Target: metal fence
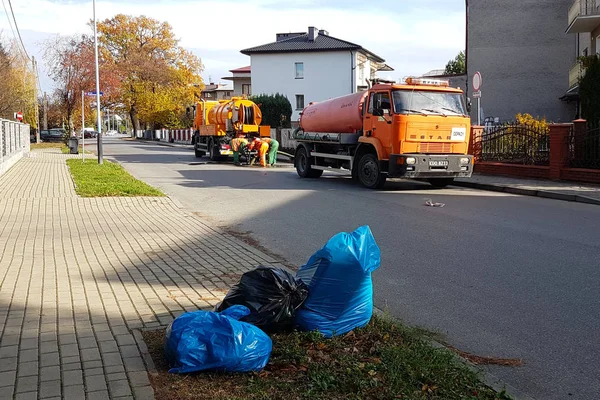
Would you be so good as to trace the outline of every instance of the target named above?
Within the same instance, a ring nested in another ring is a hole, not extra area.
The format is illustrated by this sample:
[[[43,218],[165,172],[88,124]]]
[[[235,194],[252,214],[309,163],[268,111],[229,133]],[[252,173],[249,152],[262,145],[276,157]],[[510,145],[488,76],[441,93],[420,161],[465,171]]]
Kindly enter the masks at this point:
[[[514,123],[490,127],[482,133],[478,146],[478,160],[482,161],[499,162],[514,164],[535,165],[549,165],[550,146],[549,129],[531,127],[531,126]]]
[[[600,169],[600,127],[596,125],[589,125],[587,130],[581,134],[571,133],[569,137],[569,166],[575,168],[579,168]]]
[[[8,169],[15,162],[15,158],[17,158],[23,154],[30,151],[30,125],[19,123],[12,121],[0,119],[0,173]]]

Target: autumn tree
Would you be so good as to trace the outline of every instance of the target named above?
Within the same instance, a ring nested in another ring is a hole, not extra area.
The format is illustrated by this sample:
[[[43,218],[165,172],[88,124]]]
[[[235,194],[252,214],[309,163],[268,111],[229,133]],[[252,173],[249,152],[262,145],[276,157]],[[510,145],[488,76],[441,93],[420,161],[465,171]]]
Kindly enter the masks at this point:
[[[135,130],[140,130],[140,122],[151,123],[159,127],[178,127],[188,105],[194,103],[202,88],[202,81],[199,75],[202,69],[201,61],[195,56],[181,47],[170,25],[144,16],[135,17],[120,14],[97,24],[101,55],[108,69],[118,77],[120,86],[120,104],[126,109]]]
[[[75,127],[75,115],[81,106],[81,92],[89,90],[95,86],[95,71],[93,43],[89,36],[83,35],[79,36],[57,36],[45,41],[46,50],[44,56],[48,66],[50,76],[55,82],[57,86],[54,96],[59,103],[66,119],[66,126],[71,133]]]
[[[450,75],[451,74],[466,74],[466,61],[465,52],[461,50],[454,60],[450,60],[447,64],[445,68],[445,73]]]
[[[14,113],[19,111],[23,112],[24,122],[28,123],[33,129],[37,128],[35,89],[36,89],[36,79],[31,66],[31,62],[16,42],[5,42],[0,39],[0,118],[10,119],[14,119]]]

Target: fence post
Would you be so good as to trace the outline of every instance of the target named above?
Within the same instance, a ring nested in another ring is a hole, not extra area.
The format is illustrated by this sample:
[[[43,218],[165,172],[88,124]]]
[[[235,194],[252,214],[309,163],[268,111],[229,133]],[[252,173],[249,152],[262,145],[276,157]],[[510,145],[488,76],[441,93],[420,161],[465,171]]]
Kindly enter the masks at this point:
[[[574,144],[573,153],[574,159],[579,160],[584,157],[584,149],[585,145],[584,141],[587,130],[587,121],[584,119],[578,119],[573,121],[573,146]]]
[[[550,148],[549,164],[550,168],[549,175],[550,179],[557,180],[561,179],[561,171],[568,165],[569,153],[569,144],[568,140],[573,124],[549,124]]]
[[[481,155],[481,141],[484,129],[484,126],[471,126],[471,131],[468,149],[468,154],[473,155],[476,161]]]

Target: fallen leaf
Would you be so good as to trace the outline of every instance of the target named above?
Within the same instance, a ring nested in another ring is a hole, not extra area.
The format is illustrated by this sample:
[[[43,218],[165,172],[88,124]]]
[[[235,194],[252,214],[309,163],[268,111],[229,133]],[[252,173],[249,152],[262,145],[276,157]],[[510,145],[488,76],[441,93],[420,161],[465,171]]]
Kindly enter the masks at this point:
[[[365,365],[365,363],[361,363],[357,366],[361,369],[364,369]]]
[[[326,345],[324,343],[320,343],[317,345],[317,349],[320,350],[322,350],[326,348]]]
[[[371,376],[373,376],[377,374],[378,373],[374,370],[371,370],[367,373]]]
[[[386,333],[383,338],[384,342],[385,341],[389,340],[390,337],[389,333]]]

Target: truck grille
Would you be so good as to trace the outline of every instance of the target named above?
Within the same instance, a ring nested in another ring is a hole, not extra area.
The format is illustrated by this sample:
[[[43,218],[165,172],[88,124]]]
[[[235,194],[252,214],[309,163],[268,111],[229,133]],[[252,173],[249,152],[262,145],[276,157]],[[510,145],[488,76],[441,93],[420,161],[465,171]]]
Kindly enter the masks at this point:
[[[422,142],[419,146],[419,153],[451,153],[451,143],[428,142]]]

